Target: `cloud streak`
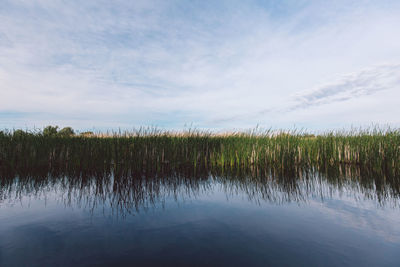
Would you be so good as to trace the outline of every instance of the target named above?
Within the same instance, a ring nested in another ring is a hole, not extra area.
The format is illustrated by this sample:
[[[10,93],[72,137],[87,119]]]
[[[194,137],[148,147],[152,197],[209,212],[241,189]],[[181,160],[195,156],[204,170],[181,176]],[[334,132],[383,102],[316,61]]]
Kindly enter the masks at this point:
[[[342,76],[337,81],[315,87],[311,90],[300,92],[288,99],[288,103],[286,107],[278,107],[266,109],[250,114],[244,114],[215,120],[214,123],[221,123],[234,120],[243,120],[256,117],[261,117],[270,114],[284,114],[298,111],[304,109],[309,109],[324,105],[334,104],[337,102],[347,102],[364,97],[367,97],[385,90],[400,90],[400,64],[388,64],[376,66],[353,73]],[[388,94],[389,97],[393,94]]]
[[[296,96],[295,99],[295,104],[288,108],[288,111],[294,111],[298,109],[311,107],[326,104],[331,104],[336,102],[345,101],[356,98],[371,95],[377,92],[397,87],[400,85],[400,64],[395,64],[393,65],[387,65],[379,66],[344,76],[338,81],[331,84],[320,86],[309,92],[305,92]]]

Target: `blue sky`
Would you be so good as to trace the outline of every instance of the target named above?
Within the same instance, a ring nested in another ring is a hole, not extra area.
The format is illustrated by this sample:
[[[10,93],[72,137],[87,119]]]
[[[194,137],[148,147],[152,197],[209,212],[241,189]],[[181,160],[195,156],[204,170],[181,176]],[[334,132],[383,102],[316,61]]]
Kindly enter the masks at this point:
[[[29,128],[50,125],[71,126],[77,129],[125,129],[150,125],[162,128],[182,129],[185,125],[205,129],[235,129],[252,128],[257,125],[267,128],[303,128],[319,130],[376,124],[400,126],[400,32],[400,1],[394,1],[151,1],[116,1],[0,0],[0,128]]]

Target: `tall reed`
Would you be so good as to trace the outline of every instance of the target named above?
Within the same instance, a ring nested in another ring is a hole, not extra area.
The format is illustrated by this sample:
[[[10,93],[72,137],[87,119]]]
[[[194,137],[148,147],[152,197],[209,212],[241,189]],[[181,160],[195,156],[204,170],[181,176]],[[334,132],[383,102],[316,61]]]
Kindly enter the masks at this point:
[[[136,132],[102,135],[74,136],[45,135],[41,133],[29,133],[20,131],[10,132],[0,132],[0,170],[26,170],[39,169],[45,172],[50,169],[75,169],[99,172],[123,171],[132,170],[155,172],[160,171],[166,168],[172,169],[189,168],[195,170],[200,168],[237,169],[250,169],[272,167],[283,172],[295,168],[307,168],[322,169],[332,166],[356,166],[369,171],[383,173],[392,177],[400,177],[400,130],[381,130],[373,129],[364,131],[342,132],[331,132],[314,136],[295,132],[289,133],[268,131],[261,133],[248,132],[244,133],[216,134],[197,131],[178,133],[140,130]]]

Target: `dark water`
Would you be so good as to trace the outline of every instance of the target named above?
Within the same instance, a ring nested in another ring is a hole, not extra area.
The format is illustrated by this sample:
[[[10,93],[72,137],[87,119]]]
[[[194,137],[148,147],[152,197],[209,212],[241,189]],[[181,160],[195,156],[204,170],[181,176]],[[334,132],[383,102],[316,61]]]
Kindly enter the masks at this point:
[[[28,175],[2,180],[0,192],[0,266],[69,266],[92,265],[142,265],[183,266],[187,265],[234,266],[400,266],[400,205],[397,183],[385,183],[385,177],[340,177],[330,178],[316,174],[305,177],[283,177],[248,175],[193,176],[171,175],[161,177],[101,175],[79,176],[57,176],[37,177]]]

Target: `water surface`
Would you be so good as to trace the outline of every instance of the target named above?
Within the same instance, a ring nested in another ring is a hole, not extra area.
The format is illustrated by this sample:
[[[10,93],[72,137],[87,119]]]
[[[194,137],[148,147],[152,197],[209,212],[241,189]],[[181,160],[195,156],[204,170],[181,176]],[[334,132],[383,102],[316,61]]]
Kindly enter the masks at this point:
[[[28,174],[10,178],[2,178],[0,194],[0,266],[82,266],[91,264],[104,265],[200,265],[259,266],[274,265],[293,266],[306,265],[333,266],[400,266],[400,227],[399,188],[395,178],[388,182],[382,177],[364,177],[351,175],[329,176],[316,172],[311,175],[281,176],[255,174],[203,173],[199,175],[178,173],[165,175],[126,174],[56,175],[37,176]]]

